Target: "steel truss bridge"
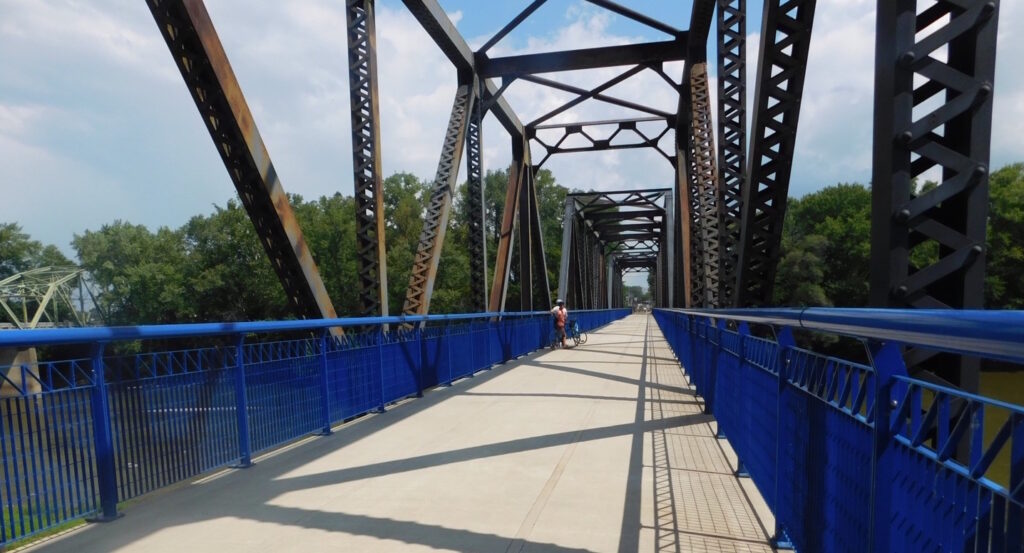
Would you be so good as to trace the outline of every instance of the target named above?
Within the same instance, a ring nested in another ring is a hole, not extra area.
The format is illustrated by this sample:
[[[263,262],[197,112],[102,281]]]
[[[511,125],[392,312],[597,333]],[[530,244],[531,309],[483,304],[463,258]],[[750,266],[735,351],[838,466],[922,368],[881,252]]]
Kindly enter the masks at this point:
[[[636,270],[653,273],[656,317],[615,322],[610,334],[637,338],[638,436],[654,432],[644,417],[645,391],[700,394],[700,404],[739,455],[738,473],[749,475],[775,514],[772,543],[808,551],[1024,551],[1024,408],[977,396],[980,357],[1021,363],[1024,316],[973,311],[982,307],[998,0],[877,1],[872,189],[871,305],[872,311],[750,309],[771,306],[814,20],[816,0],[765,0],[760,21],[751,114],[748,110],[746,0],[692,0],[688,29],[681,29],[609,0],[586,1],[669,36],[663,41],[512,56],[491,56],[488,52],[546,2],[534,0],[477,50],[470,48],[436,0],[402,0],[455,68],[455,92],[409,283],[387,283],[377,63],[374,0],[345,0],[361,314],[339,320],[206,8],[201,0],[146,0],[149,7],[299,320],[267,323],[6,332],[0,339],[5,347],[92,343],[90,358],[6,368],[3,405],[10,423],[4,430],[5,514],[1,544],[84,514],[117,515],[117,502],[234,462],[248,467],[254,454],[312,432],[330,433],[333,425],[531,352],[552,342],[544,311],[552,302],[536,187],[536,174],[553,155],[629,149],[652,149],[672,167],[673,179],[659,188],[575,193],[566,196],[558,290],[590,331],[623,318],[622,275]],[[468,167],[472,314],[431,316],[430,305],[460,165]],[[493,270],[487,266],[482,158],[483,120],[491,114],[509,135],[512,161]],[[531,121],[523,122],[503,96],[515,81],[556,89],[574,98]],[[867,365],[801,350],[792,336],[799,329],[851,337],[866,345]],[[654,73],[675,92],[678,108],[671,112],[609,91],[641,73]],[[202,348],[114,357],[106,348],[108,341],[205,339]],[[88,431],[88,452],[63,459],[63,466],[90,471],[86,477],[53,472],[51,442]],[[626,119],[562,123],[583,102],[601,102],[637,113]],[[618,75],[590,89],[569,85],[547,74],[620,67]],[[674,363],[680,361],[688,379],[675,388],[649,380],[648,363]],[[921,244],[934,245],[939,254],[928,266],[914,266],[908,252]],[[407,286],[402,310],[387,306],[388,286]],[[938,171],[938,187],[916,195],[914,179]],[[513,266],[520,285],[519,306],[506,305]],[[981,431],[987,413],[1003,413],[993,439]],[[674,448],[665,432],[651,435],[656,455]],[[1010,458],[1007,478],[988,477],[999,456]],[[717,104],[712,104],[708,63],[717,63]],[[670,482],[656,496],[676,505]],[[715,40],[718,59],[707,60],[707,45]],[[681,61],[682,74],[670,74],[669,63]],[[39,424],[60,415],[61,428]],[[199,397],[183,390],[203,382]],[[687,401],[675,395],[660,407]]]

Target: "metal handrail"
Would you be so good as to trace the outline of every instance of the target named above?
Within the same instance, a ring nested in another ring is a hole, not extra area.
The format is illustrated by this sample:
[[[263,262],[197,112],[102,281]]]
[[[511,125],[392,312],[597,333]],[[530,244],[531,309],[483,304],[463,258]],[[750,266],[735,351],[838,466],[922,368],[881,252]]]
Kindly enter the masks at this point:
[[[666,309],[666,311],[761,324],[785,326],[864,339],[891,341],[942,351],[1024,363],[1024,311],[916,309],[840,308],[821,308],[812,307],[799,309],[723,309],[711,310],[689,309]]]
[[[530,311],[526,312],[495,312],[427,315],[407,315],[380,317],[353,317],[347,318],[238,322],[169,324],[110,327],[62,328],[23,330],[8,330],[0,332],[0,347],[18,347],[117,341],[185,338],[218,335],[229,335],[312,330],[320,330],[329,328],[428,322],[443,322],[503,318],[515,318],[550,315],[549,311]],[[605,310],[576,310],[575,313],[595,312]]]

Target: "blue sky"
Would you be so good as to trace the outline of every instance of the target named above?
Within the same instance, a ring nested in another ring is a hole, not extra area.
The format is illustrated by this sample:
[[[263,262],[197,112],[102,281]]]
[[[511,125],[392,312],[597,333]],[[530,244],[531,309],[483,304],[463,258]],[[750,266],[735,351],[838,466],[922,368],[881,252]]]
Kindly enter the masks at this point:
[[[159,227],[176,227],[236,195],[144,2],[133,0],[0,0],[0,195],[0,221],[17,221],[35,238],[70,251],[71,236],[118,219]],[[207,5],[286,190],[308,197],[352,192],[343,4],[334,0],[279,2],[208,0]],[[790,194],[800,195],[840,181],[866,182],[870,173],[871,93],[875,0],[827,0],[819,1]],[[433,176],[455,85],[455,72],[398,0],[380,0],[377,5],[384,172],[410,171],[426,179]],[[552,0],[490,53],[500,55],[662,39],[663,35],[578,0]],[[1024,49],[1024,9],[1021,2],[1002,2],[996,84],[993,166],[1024,159],[1016,123],[1024,119],[1024,77],[1012,69]],[[548,164],[561,184],[577,188],[618,189],[669,185],[672,177],[668,164],[651,152],[633,151],[557,157]],[[442,4],[472,45],[480,45],[528,2],[442,0]],[[568,97],[519,82],[506,95],[524,120],[555,106]],[[616,94],[668,107],[675,106],[671,90],[650,74],[615,89]],[[681,28],[688,26],[689,3],[663,0],[621,3]],[[495,122],[485,124],[485,167],[500,168],[509,162],[508,138]],[[751,81],[760,25],[759,2],[751,0],[749,39]],[[578,120],[614,117],[622,113],[593,103],[566,117]],[[592,85],[617,73],[614,69],[558,77],[570,82]]]

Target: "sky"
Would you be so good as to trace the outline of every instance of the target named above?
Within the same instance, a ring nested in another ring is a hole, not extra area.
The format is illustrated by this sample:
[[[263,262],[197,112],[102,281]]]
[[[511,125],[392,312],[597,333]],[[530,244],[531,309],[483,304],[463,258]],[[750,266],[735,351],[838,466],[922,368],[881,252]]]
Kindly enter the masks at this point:
[[[236,193],[144,1],[138,0],[0,0],[0,222],[16,221],[35,239],[54,244],[70,255],[72,236],[119,219],[156,228],[182,226],[192,215],[209,213]],[[207,6],[285,190],[309,198],[352,191],[344,3],[336,0],[297,0],[286,2],[207,0]],[[818,2],[789,195],[799,196],[838,182],[868,182],[871,160],[874,0],[825,0]],[[378,0],[376,13],[384,176],[404,170],[432,179],[456,86],[455,70],[398,0]],[[551,0],[488,53],[494,56],[661,40],[665,35],[579,0]],[[1016,132],[1024,118],[1024,74],[1013,70],[1024,50],[1024,2],[1001,2],[992,149],[993,167],[1024,160],[1024,147]],[[557,156],[547,163],[559,183],[570,188],[608,190],[670,186],[671,165],[651,151],[633,150]],[[440,0],[469,45],[479,47],[528,3],[524,0]],[[506,98],[525,122],[571,97],[519,81],[507,90]],[[645,72],[608,92],[675,111],[674,91],[651,72]],[[680,28],[688,27],[689,3],[672,0],[626,1],[620,3]],[[508,136],[491,116],[485,123],[484,164],[489,170],[506,167],[511,157]],[[748,93],[752,102],[761,2],[751,0],[748,27]],[[619,108],[589,101],[558,121],[595,120],[631,115]],[[594,85],[624,70],[614,68],[554,76],[580,86]],[[681,64],[668,64],[669,74],[682,74]],[[716,68],[708,64],[714,83]]]

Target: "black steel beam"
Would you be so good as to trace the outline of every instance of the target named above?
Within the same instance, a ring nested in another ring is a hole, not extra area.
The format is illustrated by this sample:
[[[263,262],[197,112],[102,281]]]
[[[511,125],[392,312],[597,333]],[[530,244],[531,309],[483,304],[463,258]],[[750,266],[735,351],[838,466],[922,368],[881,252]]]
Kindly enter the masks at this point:
[[[706,62],[692,64],[690,76],[691,106],[692,117],[691,126],[693,155],[692,159],[696,188],[698,210],[696,219],[701,245],[701,259],[702,291],[701,306],[713,308],[719,307],[719,237],[718,174],[715,156],[715,143],[712,124],[708,77],[707,73]]]
[[[742,307],[767,305],[771,302],[775,275],[780,252],[783,223],[786,209],[788,192],[816,0],[765,0],[754,105],[755,112],[752,127],[749,174],[743,189],[740,251],[734,304]]]
[[[877,5],[874,141],[872,185],[872,250],[870,302],[875,307],[984,308],[984,274],[989,170],[998,11],[998,2],[967,2],[940,0],[923,8],[913,1],[889,2],[880,0]],[[925,360],[921,365],[963,389],[976,392],[979,384],[978,359],[938,357]],[[913,181],[936,167],[941,168],[941,182],[931,192],[917,193]],[[914,266],[911,254],[915,248],[932,249],[938,256],[917,256],[926,260],[923,266]],[[920,36],[921,30],[936,24],[928,35]],[[923,359],[930,356],[914,354],[907,359]]]
[[[696,63],[706,61],[706,48],[711,26],[711,22],[715,12],[716,0],[693,0],[690,20],[689,39],[689,54],[691,62]]]
[[[482,156],[483,107],[481,99],[478,95],[473,104],[466,134],[467,189],[468,245],[470,268],[470,291],[472,308],[477,311],[486,311],[488,302],[487,275],[486,221]]]
[[[718,0],[717,37],[718,79],[718,154],[720,183],[718,199],[719,219],[719,300],[722,306],[731,306],[734,300],[741,234],[743,184],[746,174],[746,0]]]
[[[512,77],[530,74],[546,73],[631,65],[644,65],[686,59],[686,32],[682,37],[676,40],[580,49],[554,52],[481,59],[476,68],[482,77]]]
[[[388,316],[387,274],[383,190],[381,170],[381,146],[375,35],[374,0],[347,0],[346,5],[353,165],[356,212],[356,245],[359,303],[360,313],[364,316]]]
[[[201,0],[147,0],[147,4],[180,72],[245,208],[296,315],[305,318],[333,318],[337,316],[269,155],[206,8]]]
[[[586,0],[589,2],[630,19],[672,36],[678,37],[684,32],[669,25],[661,21],[637,12],[610,0]]]

